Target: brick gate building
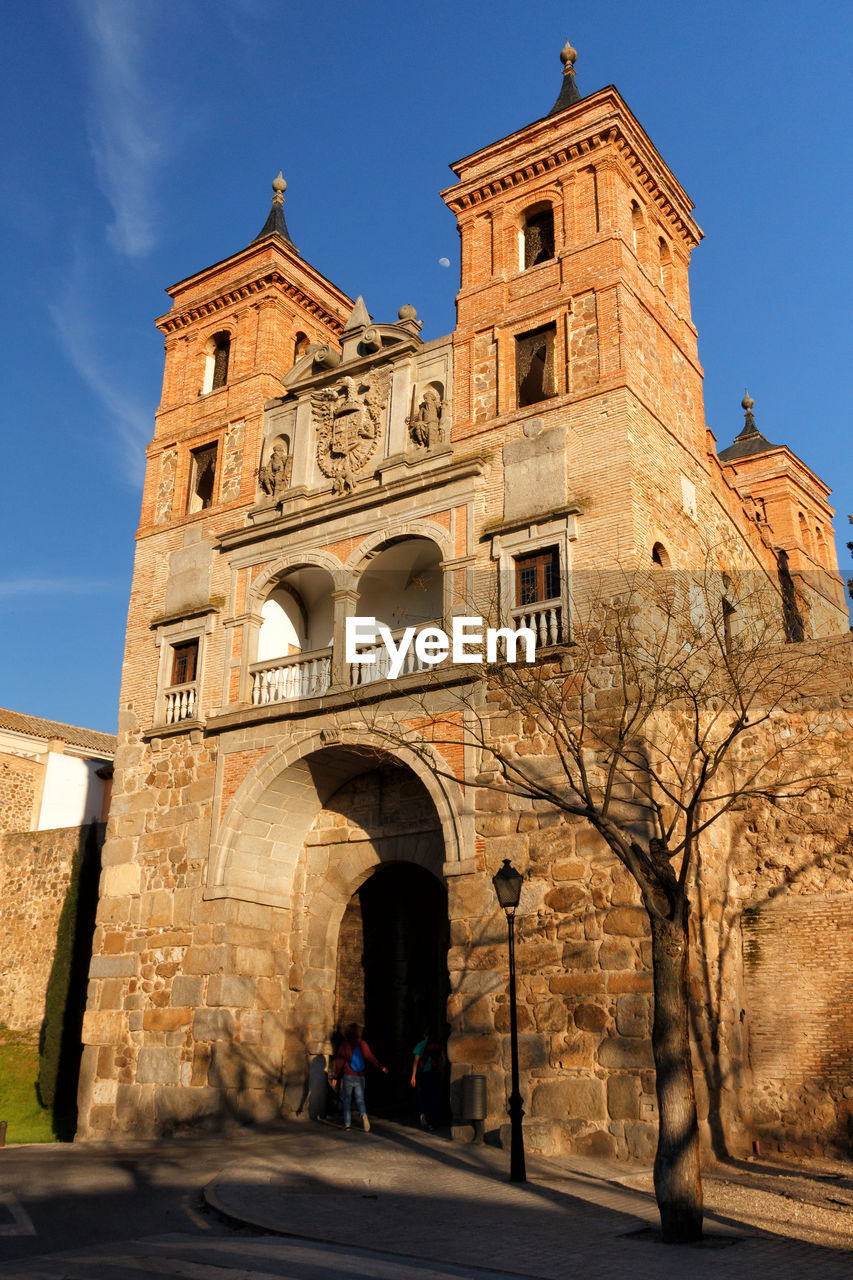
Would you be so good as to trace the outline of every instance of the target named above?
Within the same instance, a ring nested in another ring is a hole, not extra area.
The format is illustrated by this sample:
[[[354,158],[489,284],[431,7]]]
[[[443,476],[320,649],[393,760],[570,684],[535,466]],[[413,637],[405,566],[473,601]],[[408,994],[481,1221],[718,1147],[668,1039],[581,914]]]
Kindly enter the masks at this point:
[[[567,47],[560,95],[549,114],[452,165],[458,181],[442,193],[462,236],[458,322],[452,335],[425,343],[414,306],[380,323],[301,258],[287,230],[281,177],[266,224],[246,248],[175,285],[161,327],[166,354],[163,394],[148,459],[128,624],[115,777],[91,978],[80,1101],[80,1135],[148,1134],[229,1114],[260,1120],[301,1111],[312,1061],[328,1052],[335,1026],[351,1017],[365,1021],[380,1053],[403,1073],[423,1025],[448,1020],[453,1081],[472,1069],[487,1075],[491,1128],[505,1118],[506,1018],[503,932],[490,877],[508,855],[528,873],[519,955],[522,1066],[529,1142],[539,1148],[646,1154],[654,1136],[648,944],[631,882],[590,830],[563,826],[532,804],[478,789],[470,750],[392,748],[372,736],[364,701],[382,699],[385,715],[428,675],[415,656],[393,684],[384,669],[346,662],[346,619],[371,615],[392,630],[450,618],[473,575],[493,583],[500,619],[531,626],[543,647],[565,644],[571,631],[570,580],[607,566],[695,568],[709,542],[725,544],[732,568],[763,576],[796,605],[784,614],[788,638],[847,645],[848,623],[835,555],[827,487],[788,449],[761,435],[746,398],[746,426],[721,454],[704,420],[697,336],[690,315],[688,263],[702,236],[687,195],[614,87],[580,97]],[[848,811],[840,800],[837,849],[817,873],[794,880],[758,859],[759,826],[740,838],[734,890],[713,918],[731,931],[714,1062],[703,1110],[723,1113],[736,1144],[757,1129],[802,1138],[814,1091],[843,1100],[850,1065],[750,1059],[745,1034],[773,1040],[777,984],[794,981],[780,940],[799,919],[839,921],[837,964],[850,965],[850,898],[841,862]],[[742,965],[744,925],[766,933],[757,969]],[[834,995],[815,970],[813,1011]],[[849,1007],[832,1042],[843,1058]],[[734,867],[725,842],[716,848],[717,867]],[[820,1141],[839,1136],[827,1114]]]

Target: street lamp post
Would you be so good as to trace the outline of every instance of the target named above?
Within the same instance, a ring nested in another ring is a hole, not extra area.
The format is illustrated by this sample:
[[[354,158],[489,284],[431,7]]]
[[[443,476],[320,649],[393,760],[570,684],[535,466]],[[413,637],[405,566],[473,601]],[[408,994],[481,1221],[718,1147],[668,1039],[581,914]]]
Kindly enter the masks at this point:
[[[515,933],[515,914],[519,902],[522,883],[522,876],[512,865],[509,859],[504,859],[502,867],[492,879],[500,905],[506,913],[508,930],[510,1016],[511,1062],[511,1088],[508,1107],[511,1129],[510,1170],[510,1182],[526,1182],[526,1174],[522,1126],[523,1102],[519,1086],[518,1046],[515,957],[514,951]]]

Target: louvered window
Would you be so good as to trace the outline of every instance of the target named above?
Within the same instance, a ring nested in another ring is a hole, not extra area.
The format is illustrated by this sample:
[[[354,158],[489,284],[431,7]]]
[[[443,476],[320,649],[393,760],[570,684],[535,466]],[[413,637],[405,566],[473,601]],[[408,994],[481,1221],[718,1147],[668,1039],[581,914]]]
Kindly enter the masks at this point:
[[[192,451],[191,456],[190,479],[187,507],[187,513],[193,513],[209,508],[214,500],[218,446],[215,442]]]
[[[516,378],[518,407],[534,404],[557,394],[555,359],[556,326],[552,324],[516,338]]]
[[[554,258],[555,249],[553,212],[550,208],[530,215],[526,218],[523,231],[524,243],[524,270]]]
[[[230,338],[226,335],[217,339],[214,351],[214,363],[212,385],[211,389],[214,390],[225,386],[227,382],[230,353]]]

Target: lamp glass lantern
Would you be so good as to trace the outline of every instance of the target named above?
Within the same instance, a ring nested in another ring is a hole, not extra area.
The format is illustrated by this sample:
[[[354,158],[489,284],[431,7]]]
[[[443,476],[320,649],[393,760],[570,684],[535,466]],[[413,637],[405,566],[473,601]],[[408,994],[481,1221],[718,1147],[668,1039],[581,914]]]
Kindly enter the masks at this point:
[[[501,908],[508,913],[514,913],[519,903],[523,878],[508,859],[504,859],[502,866],[493,878],[493,883]]]

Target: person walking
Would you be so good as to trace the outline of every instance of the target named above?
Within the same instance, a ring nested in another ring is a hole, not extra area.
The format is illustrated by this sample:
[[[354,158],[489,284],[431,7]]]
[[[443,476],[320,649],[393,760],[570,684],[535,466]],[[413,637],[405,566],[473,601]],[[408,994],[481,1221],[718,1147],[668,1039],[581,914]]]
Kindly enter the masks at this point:
[[[441,1077],[446,1060],[440,1039],[428,1030],[412,1051],[414,1056],[411,1079],[411,1087],[418,1089],[421,1127],[434,1131],[439,1122]]]
[[[363,1130],[369,1133],[370,1123],[365,1104],[365,1067],[368,1062],[384,1074],[389,1071],[377,1060],[366,1041],[361,1038],[359,1025],[352,1023],[346,1027],[343,1040],[337,1051],[334,1067],[334,1083],[336,1088],[340,1080],[344,1128],[350,1130],[353,1097],[361,1117]]]

